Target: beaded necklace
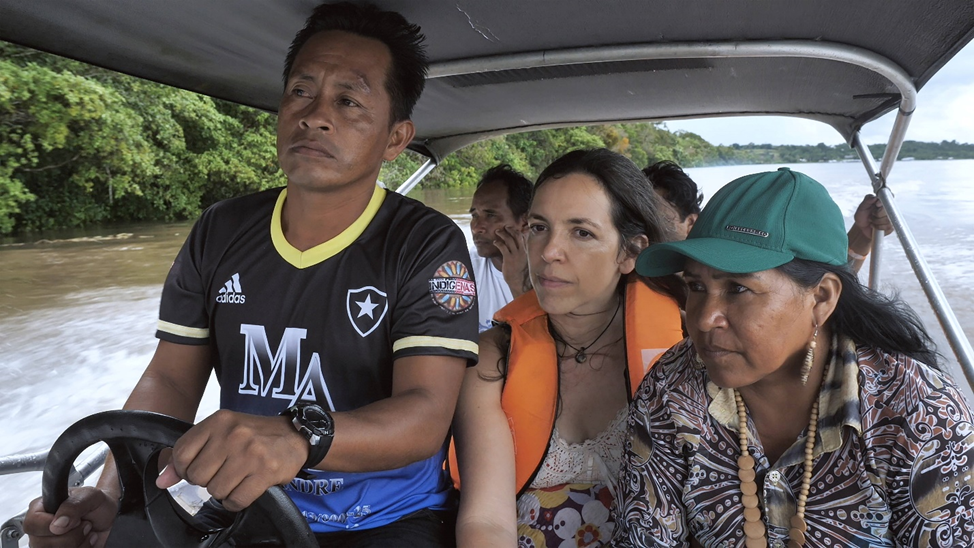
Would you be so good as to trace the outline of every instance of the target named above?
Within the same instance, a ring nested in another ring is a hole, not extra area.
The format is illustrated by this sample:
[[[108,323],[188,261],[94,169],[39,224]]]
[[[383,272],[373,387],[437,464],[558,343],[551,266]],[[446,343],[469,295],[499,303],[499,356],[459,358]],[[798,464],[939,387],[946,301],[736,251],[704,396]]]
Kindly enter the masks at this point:
[[[748,445],[747,412],[743,399],[737,390],[733,390],[739,418],[739,440],[741,455],[738,459],[738,475],[740,479],[745,522],[743,527],[745,535],[745,546],[749,548],[762,548],[767,546],[766,528],[762,520],[757,493],[755,466],[755,459],[749,454]],[[816,439],[819,410],[818,396],[812,406],[805,445],[803,478],[798,497],[796,514],[791,520],[789,548],[800,548],[804,544],[807,525],[804,518],[806,504],[809,492],[813,467],[813,452]],[[826,370],[823,374],[823,385],[828,369],[826,365]]]

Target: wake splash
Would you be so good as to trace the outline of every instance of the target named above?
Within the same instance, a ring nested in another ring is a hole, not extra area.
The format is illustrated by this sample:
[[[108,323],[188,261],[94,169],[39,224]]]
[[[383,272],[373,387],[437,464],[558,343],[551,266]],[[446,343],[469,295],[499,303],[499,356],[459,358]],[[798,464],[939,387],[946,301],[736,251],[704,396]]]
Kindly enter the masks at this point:
[[[150,360],[156,344],[154,335],[161,287],[147,286],[76,292],[66,296],[60,307],[10,315],[0,318],[2,368],[7,394],[0,402],[0,415],[5,419],[0,427],[4,456],[46,450],[67,426],[84,417],[101,411],[121,408]],[[0,523],[25,510],[29,502],[40,495],[41,472],[0,476]],[[215,382],[212,377],[201,407],[201,416],[207,416],[218,407],[219,400]]]

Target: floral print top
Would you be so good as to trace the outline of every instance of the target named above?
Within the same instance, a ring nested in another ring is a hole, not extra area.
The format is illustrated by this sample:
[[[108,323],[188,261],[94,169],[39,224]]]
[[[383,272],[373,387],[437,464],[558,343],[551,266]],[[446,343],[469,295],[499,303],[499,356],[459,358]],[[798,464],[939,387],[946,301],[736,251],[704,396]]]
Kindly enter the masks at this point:
[[[911,359],[840,339],[833,342],[828,373],[819,398],[820,414],[809,497],[806,508],[806,547],[974,546],[974,430],[970,408],[951,380],[939,371]],[[619,516],[614,541],[619,546],[687,546],[692,535],[705,547],[744,547],[743,510],[736,461],[739,455],[738,420],[732,391],[709,383],[706,370],[696,364],[693,343],[687,339],[670,350],[642,382],[630,411],[627,448],[620,480]],[[769,546],[787,546],[789,523],[796,510],[796,495],[802,483],[805,433],[774,463],[769,463],[749,418],[749,450],[755,459],[761,512],[767,528]]]
[[[580,443],[570,443],[562,438],[556,426],[553,431],[546,456],[532,483],[517,499],[518,548],[596,548],[605,545],[613,534],[614,522],[610,511],[615,494],[615,483],[621,461],[626,430],[627,408],[623,407],[616,415],[603,432],[594,438]]]

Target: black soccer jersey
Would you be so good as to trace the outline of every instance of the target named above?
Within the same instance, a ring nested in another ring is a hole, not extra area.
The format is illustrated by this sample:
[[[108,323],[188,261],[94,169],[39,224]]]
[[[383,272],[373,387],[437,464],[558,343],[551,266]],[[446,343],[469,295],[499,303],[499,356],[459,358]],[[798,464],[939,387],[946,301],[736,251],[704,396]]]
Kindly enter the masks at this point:
[[[418,202],[378,188],[362,216],[336,238],[301,253],[284,239],[280,217],[287,190],[277,189],[222,202],[204,212],[180,252],[164,285],[157,338],[181,344],[210,344],[221,391],[221,408],[271,416],[300,400],[314,401],[334,411],[349,411],[391,396],[393,359],[414,355],[449,355],[475,361],[477,353],[476,296],[464,237],[453,221]],[[442,475],[442,453],[432,458],[397,470],[364,474],[315,472],[312,480],[295,479],[287,488],[316,531],[378,527],[421,508],[444,507],[447,485]]]

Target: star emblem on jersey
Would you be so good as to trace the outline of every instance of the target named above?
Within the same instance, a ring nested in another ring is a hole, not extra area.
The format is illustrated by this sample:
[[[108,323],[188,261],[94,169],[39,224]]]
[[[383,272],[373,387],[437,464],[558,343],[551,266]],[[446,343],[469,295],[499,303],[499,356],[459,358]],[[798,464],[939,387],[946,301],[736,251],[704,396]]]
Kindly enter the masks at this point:
[[[349,289],[347,293],[346,306],[348,317],[353,327],[361,337],[366,337],[376,329],[385,316],[388,310],[388,299],[386,293],[372,286],[367,286],[357,289]]]
[[[367,293],[365,301],[361,302],[356,301],[355,304],[359,306],[360,310],[356,318],[360,318],[364,315],[368,315],[369,318],[374,319],[373,311],[379,305],[371,302],[371,295]]]

